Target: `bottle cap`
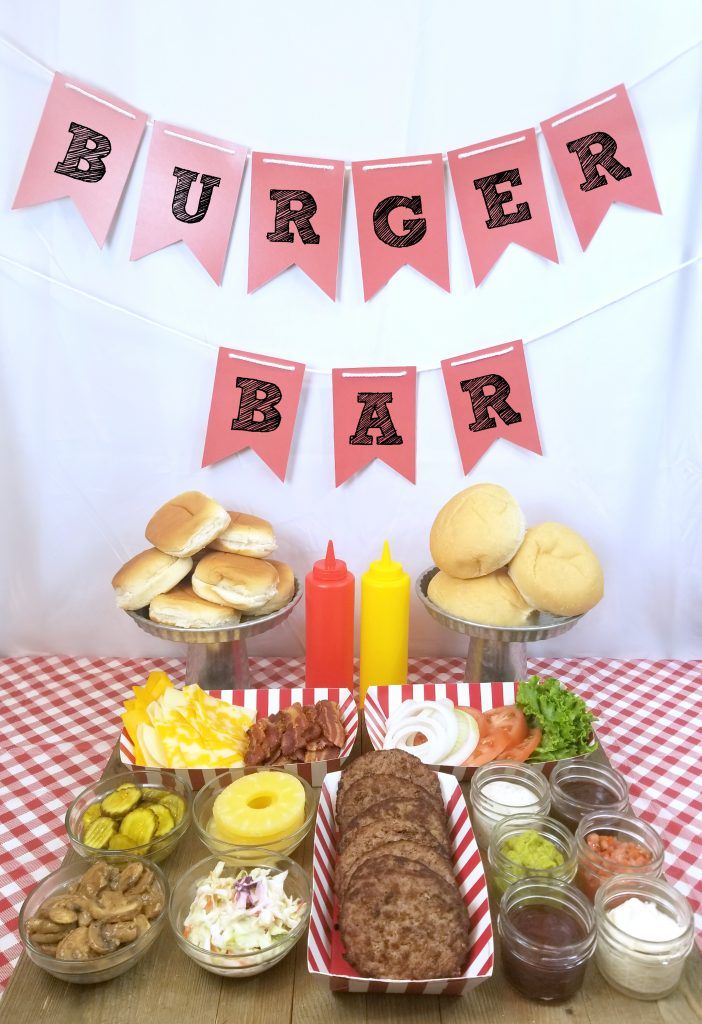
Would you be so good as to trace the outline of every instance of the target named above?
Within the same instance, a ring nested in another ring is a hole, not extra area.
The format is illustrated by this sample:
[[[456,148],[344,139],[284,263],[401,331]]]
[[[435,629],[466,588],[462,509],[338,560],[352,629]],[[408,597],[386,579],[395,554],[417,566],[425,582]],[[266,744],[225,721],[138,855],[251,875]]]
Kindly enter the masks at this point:
[[[325,558],[321,560],[316,561],[313,566],[313,574],[315,579],[322,581],[339,581],[345,579],[347,572],[347,566],[344,560],[336,559],[332,540],[329,540]]]
[[[369,568],[372,573],[387,580],[398,578],[402,575],[404,571],[401,563],[392,560],[389,543],[386,539],[384,543],[381,558],[371,563]]]

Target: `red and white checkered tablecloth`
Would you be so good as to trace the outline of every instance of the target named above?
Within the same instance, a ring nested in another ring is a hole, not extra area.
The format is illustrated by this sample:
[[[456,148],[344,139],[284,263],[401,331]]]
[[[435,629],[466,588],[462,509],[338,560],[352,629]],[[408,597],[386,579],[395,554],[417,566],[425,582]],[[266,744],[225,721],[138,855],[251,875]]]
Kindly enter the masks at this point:
[[[117,739],[121,724],[119,712],[130,687],[144,682],[148,667],[141,661],[44,656],[0,660],[0,989],[4,990],[20,951],[17,929],[17,912],[29,888],[60,864],[67,847],[63,825],[65,809],[77,791],[99,777]],[[607,661],[589,659],[533,661],[531,671],[555,675],[580,693],[599,716],[598,733],[613,764],[627,777],[635,811],[661,832],[666,844],[666,875],[688,896],[695,908],[698,938],[702,946],[702,662]],[[275,687],[302,684],[305,664],[301,659],[256,659],[253,668],[256,685]],[[459,659],[417,659],[410,664],[410,682],[461,682],[464,665]],[[176,682],[184,679],[184,662],[172,660],[149,663],[148,668],[163,668]]]

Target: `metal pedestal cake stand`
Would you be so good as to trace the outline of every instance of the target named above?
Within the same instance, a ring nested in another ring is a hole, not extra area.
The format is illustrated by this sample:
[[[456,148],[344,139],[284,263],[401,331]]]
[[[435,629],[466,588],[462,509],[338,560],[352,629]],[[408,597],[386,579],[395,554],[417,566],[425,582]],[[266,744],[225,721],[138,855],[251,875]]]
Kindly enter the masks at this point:
[[[278,611],[262,617],[243,617],[238,625],[217,629],[199,628],[187,629],[162,625],[148,619],[148,608],[126,612],[140,628],[150,635],[169,641],[187,645],[186,672],[186,682],[199,684],[204,690],[241,689],[249,687],[252,683],[246,644],[247,639],[264,633],[283,622],[290,614],[302,596],[302,586],[296,576],[294,595],[290,602]]]
[[[416,591],[430,615],[445,627],[469,637],[464,678],[466,682],[512,681],[526,678],[527,668],[527,644],[561,635],[570,630],[583,616],[559,617],[541,613],[533,623],[522,627],[503,627],[486,625],[458,618],[442,610],[429,600],[427,593],[429,583],[439,570],[434,566],[424,571],[416,580]]]

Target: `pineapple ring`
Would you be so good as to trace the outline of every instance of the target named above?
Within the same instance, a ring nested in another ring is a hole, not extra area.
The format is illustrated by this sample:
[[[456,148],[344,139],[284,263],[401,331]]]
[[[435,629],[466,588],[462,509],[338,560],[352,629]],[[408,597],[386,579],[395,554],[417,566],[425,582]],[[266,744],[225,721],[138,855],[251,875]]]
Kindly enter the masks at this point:
[[[213,807],[213,818],[217,831],[225,840],[238,844],[255,845],[278,840],[293,833],[303,825],[305,816],[305,791],[300,781],[295,777],[284,772],[264,771],[239,778],[224,789],[215,799]]]

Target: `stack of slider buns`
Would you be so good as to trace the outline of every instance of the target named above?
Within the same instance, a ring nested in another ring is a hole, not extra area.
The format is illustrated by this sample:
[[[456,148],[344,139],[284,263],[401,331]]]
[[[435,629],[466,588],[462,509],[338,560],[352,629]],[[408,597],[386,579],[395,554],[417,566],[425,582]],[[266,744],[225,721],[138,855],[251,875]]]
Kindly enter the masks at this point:
[[[604,580],[602,568],[596,555],[580,535],[561,523],[546,522],[527,529],[523,513],[513,496],[502,487],[492,484],[480,484],[468,488],[456,495],[440,510],[431,529],[430,546],[432,557],[439,570],[428,586],[428,597],[434,604],[458,618],[487,625],[517,627],[534,623],[539,611],[559,616],[581,615],[594,607],[604,595]]]
[[[162,624],[182,628],[217,628],[239,624],[242,614],[259,617],[281,609],[293,598],[295,586],[294,573],[288,564],[266,559],[276,548],[275,534],[270,523],[254,515],[226,510],[216,501],[197,491],[189,491],[173,498],[158,509],[147,524],[145,535],[152,546],[131,559],[117,572],[112,581],[118,606],[128,611],[148,607],[149,619]]]

